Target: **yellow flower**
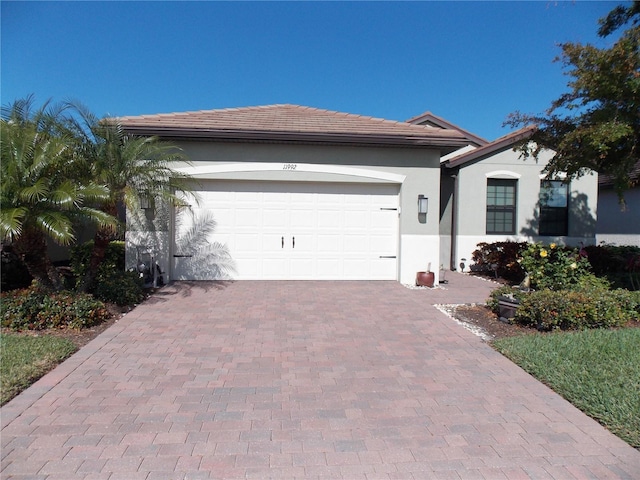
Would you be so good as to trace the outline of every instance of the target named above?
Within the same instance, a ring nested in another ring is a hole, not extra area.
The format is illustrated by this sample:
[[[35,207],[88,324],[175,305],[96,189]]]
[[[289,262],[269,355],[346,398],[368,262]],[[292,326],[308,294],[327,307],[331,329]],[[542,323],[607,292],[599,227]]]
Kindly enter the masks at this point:
[[[541,249],[540,252],[540,256],[543,258],[547,257],[548,254],[546,250],[545,249]]]
[[[577,262],[576,264],[575,262],[571,264],[570,267],[572,269],[576,269],[577,267]]]
[[[555,244],[557,243],[551,243],[550,246],[551,249],[555,249],[557,245]]]

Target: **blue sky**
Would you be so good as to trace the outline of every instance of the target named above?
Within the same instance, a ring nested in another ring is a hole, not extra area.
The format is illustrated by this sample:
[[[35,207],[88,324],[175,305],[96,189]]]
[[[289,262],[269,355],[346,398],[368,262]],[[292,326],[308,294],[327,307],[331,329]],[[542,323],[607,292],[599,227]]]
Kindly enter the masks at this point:
[[[297,104],[403,121],[428,110],[490,141],[509,132],[502,124],[509,112],[541,113],[567,88],[561,65],[552,61],[560,52],[557,43],[571,41],[607,46],[613,41],[596,37],[597,20],[621,2],[572,1],[424,2],[36,2],[1,1],[1,99],[3,105],[33,93],[38,105],[48,99],[81,101],[97,115],[133,115],[285,103]]]

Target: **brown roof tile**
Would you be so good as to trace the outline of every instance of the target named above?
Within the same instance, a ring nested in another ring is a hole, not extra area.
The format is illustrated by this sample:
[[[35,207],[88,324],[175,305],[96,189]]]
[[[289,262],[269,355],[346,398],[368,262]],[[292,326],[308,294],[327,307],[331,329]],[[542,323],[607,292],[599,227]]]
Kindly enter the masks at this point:
[[[405,121],[408,123],[419,125],[432,126],[436,128],[457,130],[461,133],[472,143],[475,143],[478,147],[489,143],[487,140],[472,133],[452,123],[441,117],[435,115],[429,111],[428,111]]]
[[[640,185],[640,162],[639,160],[630,171],[628,176],[633,189]],[[614,179],[613,175],[607,174],[600,174],[598,177],[598,183],[600,187],[605,188],[614,188]]]
[[[419,147],[437,147],[445,151],[451,151],[465,144],[464,135],[458,131],[437,129],[408,123],[296,105],[283,104],[263,106],[196,111],[162,114],[118,117],[117,121],[130,133],[177,138],[195,138],[215,140],[280,141],[389,145],[397,145]]]

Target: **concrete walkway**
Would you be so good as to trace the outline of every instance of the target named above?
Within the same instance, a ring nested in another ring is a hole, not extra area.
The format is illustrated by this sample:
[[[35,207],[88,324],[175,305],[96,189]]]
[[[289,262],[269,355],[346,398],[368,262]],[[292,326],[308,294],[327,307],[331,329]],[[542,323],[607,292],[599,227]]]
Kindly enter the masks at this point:
[[[433,307],[434,303],[483,302],[494,284],[449,272],[446,289],[410,290],[395,282],[289,282],[179,283],[166,287],[79,351],[73,357],[2,408],[2,478],[65,479],[238,479],[242,478],[447,479],[640,479],[640,452],[628,446]]]

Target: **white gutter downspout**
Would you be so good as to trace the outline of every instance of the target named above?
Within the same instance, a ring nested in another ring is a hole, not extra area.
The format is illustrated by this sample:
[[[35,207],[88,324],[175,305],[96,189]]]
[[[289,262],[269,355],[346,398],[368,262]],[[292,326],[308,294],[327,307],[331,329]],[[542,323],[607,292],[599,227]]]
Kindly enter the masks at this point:
[[[451,271],[457,271],[458,268],[456,264],[457,250],[457,234],[458,228],[457,224],[458,220],[458,174],[452,175],[454,181],[452,204],[451,236],[450,266]]]

